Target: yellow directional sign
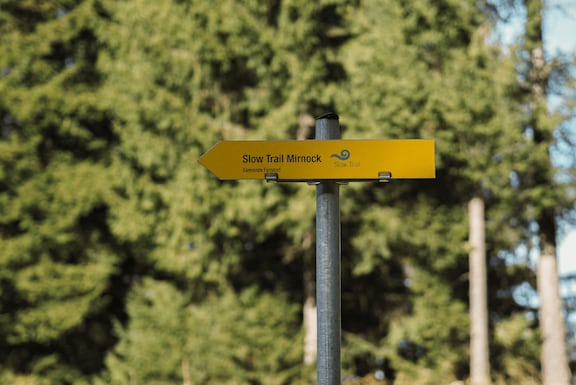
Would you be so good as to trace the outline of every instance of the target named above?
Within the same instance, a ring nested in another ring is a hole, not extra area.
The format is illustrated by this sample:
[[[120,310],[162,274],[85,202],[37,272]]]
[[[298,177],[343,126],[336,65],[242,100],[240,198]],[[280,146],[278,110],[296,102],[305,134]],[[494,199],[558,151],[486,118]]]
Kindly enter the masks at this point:
[[[435,159],[434,140],[305,140],[283,141],[221,141],[210,149],[198,161],[222,180],[258,179],[285,181],[344,180],[342,181],[435,178]]]

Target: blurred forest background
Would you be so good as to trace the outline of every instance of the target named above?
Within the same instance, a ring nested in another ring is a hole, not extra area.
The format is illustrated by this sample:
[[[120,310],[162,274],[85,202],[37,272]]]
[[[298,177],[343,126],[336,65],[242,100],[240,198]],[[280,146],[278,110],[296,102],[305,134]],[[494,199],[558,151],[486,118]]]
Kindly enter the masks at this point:
[[[268,184],[260,181],[220,182],[196,162],[217,141],[241,139],[312,139],[315,116],[332,110],[339,114],[344,139],[419,138],[436,139],[437,179],[426,181],[395,181],[387,185],[356,183],[342,187],[342,375],[370,381],[377,358],[387,358],[396,371],[397,384],[444,384],[470,378],[469,253],[469,202],[480,200],[484,206],[488,294],[488,341],[492,382],[499,384],[552,384],[541,371],[545,361],[539,309],[521,298],[542,289],[531,254],[547,262],[551,296],[564,281],[555,273],[555,245],[564,224],[572,222],[576,195],[574,135],[568,123],[575,109],[574,59],[543,54],[542,15],[546,7],[542,0],[318,0],[162,0],[0,0],[0,383],[20,385],[287,384],[315,384],[314,352],[306,342],[313,338],[307,322],[314,309],[314,188],[304,183]],[[519,40],[504,48],[495,30],[518,13],[526,15]],[[564,342],[572,363],[576,360],[575,325],[567,324]],[[566,301],[565,312],[574,311],[576,300]],[[551,161],[552,151],[562,162]]]

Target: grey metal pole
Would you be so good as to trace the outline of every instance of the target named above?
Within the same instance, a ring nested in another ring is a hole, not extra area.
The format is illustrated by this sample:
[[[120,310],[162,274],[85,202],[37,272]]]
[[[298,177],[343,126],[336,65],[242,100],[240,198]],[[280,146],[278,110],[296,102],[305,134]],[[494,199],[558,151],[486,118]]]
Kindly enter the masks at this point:
[[[317,380],[319,385],[337,385],[341,384],[340,371],[341,321],[341,245],[339,195],[339,185],[334,181],[322,181],[317,184],[316,199],[316,280],[317,316]],[[337,114],[329,113],[317,118],[315,126],[315,136],[317,140],[340,139],[340,128]]]

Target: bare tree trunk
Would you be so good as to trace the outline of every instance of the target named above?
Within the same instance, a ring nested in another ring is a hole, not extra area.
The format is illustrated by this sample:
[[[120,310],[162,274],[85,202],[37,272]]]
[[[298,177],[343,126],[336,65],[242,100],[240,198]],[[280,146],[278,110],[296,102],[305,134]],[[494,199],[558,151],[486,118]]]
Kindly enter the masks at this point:
[[[313,236],[311,230],[305,234],[302,244],[303,262],[304,299],[303,310],[304,344],[304,354],[303,361],[305,365],[315,365],[317,356],[317,316],[315,274],[315,264],[313,250]],[[315,120],[313,116],[306,113],[301,113],[299,120],[299,127],[296,135],[298,140],[304,140],[308,138],[315,124]]]
[[[567,355],[565,345],[565,327],[562,312],[562,305],[558,291],[559,285],[556,256],[552,253],[548,252],[540,255],[538,263],[537,273],[538,289],[540,300],[540,326],[542,338],[541,360],[543,383],[546,385],[565,385],[569,384],[569,370],[567,364]]]
[[[559,279],[555,245],[556,229],[554,213],[550,209],[541,215],[538,222],[541,254],[538,261],[537,272],[537,283],[540,302],[539,317],[541,336],[542,340],[541,355],[542,376],[544,385],[569,385],[570,379],[565,338],[565,326],[559,289]]]
[[[468,206],[469,216],[469,227],[470,231],[469,238],[471,249],[469,256],[469,283],[471,336],[470,345],[470,369],[471,383],[474,385],[482,385],[490,383],[490,370],[488,336],[487,281],[485,235],[484,204],[483,199],[476,197],[471,199]]]
[[[302,243],[303,255],[303,265],[304,293],[305,296],[303,308],[304,345],[304,357],[303,361],[305,365],[312,365],[316,363],[317,353],[317,314],[316,295],[315,266],[314,255],[312,251],[313,241],[312,231],[306,233]]]
[[[303,319],[305,332],[304,341],[304,359],[303,361],[305,365],[311,365],[315,364],[317,356],[317,309],[314,289],[311,296],[307,289],[303,312]],[[310,286],[309,284],[305,283],[305,286]]]

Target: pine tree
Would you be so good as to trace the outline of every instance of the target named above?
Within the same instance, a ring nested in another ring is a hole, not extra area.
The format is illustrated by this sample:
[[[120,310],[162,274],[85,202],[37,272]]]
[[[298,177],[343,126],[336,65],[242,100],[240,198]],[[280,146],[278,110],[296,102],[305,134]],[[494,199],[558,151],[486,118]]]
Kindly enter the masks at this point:
[[[101,74],[95,66],[99,54],[98,25],[104,16],[97,1],[55,1],[35,2],[1,1],[0,6],[0,145],[0,236],[2,244],[0,255],[1,314],[0,319],[1,376],[11,372],[37,382],[72,383],[101,369],[104,351],[115,341],[109,331],[110,315],[118,310],[111,295],[119,282],[114,278],[119,261],[107,223],[108,199],[111,193],[110,149],[118,141],[107,118],[107,112],[95,95],[101,81]]]
[[[542,340],[541,361],[543,384],[569,384],[569,373],[565,342],[565,327],[559,290],[558,270],[556,257],[557,217],[562,207],[562,189],[550,188],[555,185],[554,176],[555,168],[551,162],[550,149],[554,140],[554,121],[549,117],[547,100],[549,79],[551,75],[551,69],[545,57],[542,30],[542,21],[544,10],[544,2],[540,0],[531,0],[523,2],[527,11],[525,32],[526,70],[524,81],[529,111],[524,132],[532,141],[532,151],[527,161],[529,169],[523,174],[522,180],[527,196],[526,203],[533,208],[532,219],[537,225],[537,232],[539,252],[537,271],[537,284],[540,301],[539,317]]]

